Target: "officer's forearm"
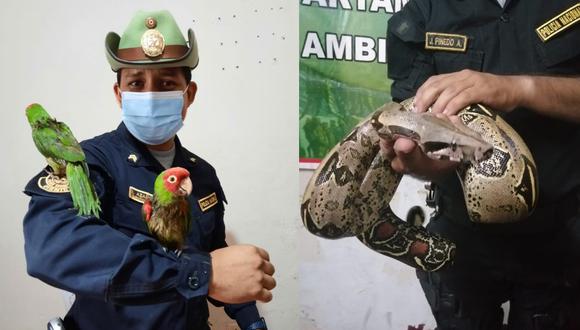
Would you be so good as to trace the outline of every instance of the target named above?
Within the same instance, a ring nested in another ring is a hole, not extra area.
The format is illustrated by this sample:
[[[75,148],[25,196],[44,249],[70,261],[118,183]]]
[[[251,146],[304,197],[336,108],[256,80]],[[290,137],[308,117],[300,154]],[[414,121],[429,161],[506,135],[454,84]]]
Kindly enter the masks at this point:
[[[545,115],[559,118],[571,121],[580,122],[580,77],[560,77],[538,76],[520,76],[518,85],[520,105]]]
[[[72,210],[72,202],[68,199],[34,195],[24,220],[25,249],[28,274],[54,286],[78,294],[111,301],[120,304],[145,304],[207,295],[209,279],[211,275],[209,254],[195,251],[184,253],[179,257],[166,252],[153,238],[138,233],[130,238],[95,218],[79,218]]]

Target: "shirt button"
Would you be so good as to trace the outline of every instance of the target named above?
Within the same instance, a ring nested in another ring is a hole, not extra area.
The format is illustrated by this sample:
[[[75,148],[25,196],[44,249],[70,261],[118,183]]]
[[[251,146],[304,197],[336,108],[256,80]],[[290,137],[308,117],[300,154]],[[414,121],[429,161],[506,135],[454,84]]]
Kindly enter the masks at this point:
[[[510,18],[508,14],[507,13],[503,13],[500,17],[501,22],[507,23],[508,21],[509,23]]]
[[[197,290],[199,287],[199,281],[198,277],[194,275],[190,275],[188,278],[188,286],[193,290]]]

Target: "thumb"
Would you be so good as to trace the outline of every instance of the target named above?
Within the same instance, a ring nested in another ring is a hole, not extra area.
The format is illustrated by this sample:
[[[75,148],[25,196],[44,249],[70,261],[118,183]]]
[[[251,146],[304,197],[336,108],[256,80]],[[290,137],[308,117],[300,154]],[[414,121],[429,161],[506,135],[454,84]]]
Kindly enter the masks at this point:
[[[406,157],[411,154],[413,153],[417,146],[417,145],[413,140],[406,138],[400,138],[395,141],[393,148],[398,157]]]

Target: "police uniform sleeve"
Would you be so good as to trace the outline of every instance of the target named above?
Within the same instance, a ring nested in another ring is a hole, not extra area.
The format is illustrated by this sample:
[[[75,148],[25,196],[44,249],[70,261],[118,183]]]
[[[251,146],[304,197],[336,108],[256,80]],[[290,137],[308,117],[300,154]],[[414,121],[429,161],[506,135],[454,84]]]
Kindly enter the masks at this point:
[[[429,77],[435,73],[434,62],[432,56],[424,49],[425,37],[425,21],[430,9],[430,5],[428,1],[415,1],[411,0],[405,5],[402,10],[392,16],[388,21],[387,36],[387,47],[388,77],[393,80],[391,88],[391,93],[393,100],[398,102],[414,95],[416,91]]]
[[[111,204],[107,199],[111,191],[107,173],[91,152],[85,149],[91,172],[91,177],[103,208],[101,218],[78,216],[68,193],[58,193],[46,191],[38,182],[47,173],[43,171],[30,181],[25,189],[25,193],[31,197],[28,210],[24,218],[23,224],[25,243],[25,252],[28,273],[50,285],[75,293],[118,303],[131,304],[139,304],[177,299],[181,297],[190,298],[207,295],[211,268],[209,253],[197,251],[187,251],[179,256],[167,252],[151,237],[139,234],[130,237],[111,227],[106,220]]]
[[[223,306],[226,314],[237,322],[241,330],[246,329],[251,324],[259,320],[260,316],[256,306],[255,302],[251,302],[240,304],[225,304],[214,299],[208,298],[209,301],[216,306]],[[218,188],[218,194],[220,198],[219,214],[214,229],[211,250],[227,247],[225,231],[224,217],[225,209],[224,205],[227,201],[219,180],[216,175],[216,184]]]

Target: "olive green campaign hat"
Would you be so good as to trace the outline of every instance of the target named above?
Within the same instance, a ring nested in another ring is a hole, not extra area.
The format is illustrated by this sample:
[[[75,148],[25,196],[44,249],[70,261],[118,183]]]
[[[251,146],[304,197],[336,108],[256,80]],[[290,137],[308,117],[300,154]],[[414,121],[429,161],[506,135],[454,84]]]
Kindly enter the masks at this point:
[[[197,42],[193,30],[188,29],[188,43],[184,38],[177,24],[171,14],[166,10],[149,12],[141,11],[136,13],[121,37],[114,32],[109,32],[106,37],[105,44],[107,59],[113,71],[117,71],[123,68],[151,68],[184,67],[195,68],[199,62]]]

